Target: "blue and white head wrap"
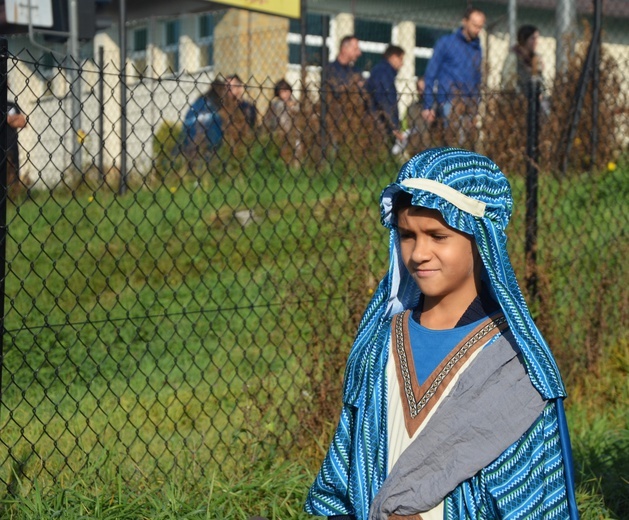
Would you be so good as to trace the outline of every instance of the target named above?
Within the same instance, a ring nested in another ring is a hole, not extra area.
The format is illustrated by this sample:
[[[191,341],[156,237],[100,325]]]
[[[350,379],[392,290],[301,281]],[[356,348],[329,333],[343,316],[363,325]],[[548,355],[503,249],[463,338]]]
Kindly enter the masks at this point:
[[[532,382],[545,399],[565,396],[565,391],[555,361],[547,345],[531,317],[515,276],[507,251],[507,238],[505,230],[511,216],[513,201],[508,181],[497,165],[489,159],[474,152],[449,148],[436,148],[419,154],[406,163],[399,172],[396,182],[386,187],[381,196],[381,222],[391,230],[391,259],[389,272],[390,282],[386,313],[391,315],[417,305],[420,291],[401,261],[392,208],[395,197],[402,191],[411,194],[413,205],[438,210],[448,225],[474,237],[484,266],[483,278],[494,297],[500,305],[524,357]]]

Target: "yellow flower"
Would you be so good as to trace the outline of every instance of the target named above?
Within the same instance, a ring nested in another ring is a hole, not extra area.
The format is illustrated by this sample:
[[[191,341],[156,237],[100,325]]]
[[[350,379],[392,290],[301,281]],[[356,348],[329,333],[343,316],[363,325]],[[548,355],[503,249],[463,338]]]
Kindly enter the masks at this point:
[[[608,161],[607,168],[609,172],[611,172],[615,171],[617,168],[617,164],[611,161],[609,163]]]
[[[89,197],[88,198],[88,202],[91,202],[95,199],[93,198],[95,197],[91,196]]]
[[[174,186],[172,186],[171,188],[170,186],[170,191],[171,193],[175,193],[177,190],[178,189]]]
[[[87,134],[81,129],[80,128],[77,132],[77,139],[80,145],[84,143],[87,136]]]
[[[371,288],[369,288],[367,292],[368,292],[369,296],[370,295],[374,293],[374,290]]]

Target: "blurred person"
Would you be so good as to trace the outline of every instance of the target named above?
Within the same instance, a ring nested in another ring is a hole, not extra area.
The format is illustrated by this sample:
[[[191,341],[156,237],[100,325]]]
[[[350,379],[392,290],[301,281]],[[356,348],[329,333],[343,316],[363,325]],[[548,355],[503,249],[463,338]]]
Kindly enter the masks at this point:
[[[15,195],[21,184],[20,171],[18,134],[20,130],[26,127],[27,123],[27,118],[22,112],[16,101],[9,101],[7,98],[7,147],[6,151],[7,165],[7,188],[12,195]]]
[[[226,92],[225,82],[221,79],[215,79],[206,93],[195,100],[187,112],[184,119],[184,139],[183,146],[184,152],[191,154],[212,152],[221,144],[223,137],[223,123],[220,112]]]
[[[533,25],[523,25],[518,29],[517,36],[517,42],[511,50],[506,59],[502,70],[501,79],[501,85],[503,90],[514,91],[519,94],[526,94],[528,90],[528,86],[532,77],[537,77],[541,78],[542,74],[543,66],[540,56],[536,51],[540,33],[537,27]]]
[[[342,87],[349,87],[353,85],[362,87],[363,81],[361,71],[355,67],[355,63],[362,54],[359,45],[359,41],[357,37],[353,35],[348,35],[342,38],[338,55],[335,61],[328,64],[326,68],[326,81],[329,88],[334,91]]]
[[[296,160],[299,155],[302,148],[301,141],[301,137],[295,125],[295,118],[299,113],[299,105],[293,96],[293,90],[291,86],[285,79],[281,79],[274,85],[274,96],[263,119],[263,124],[266,129],[272,133],[273,139],[280,148],[280,154],[285,161],[295,166],[297,165]]]
[[[425,80],[423,76],[419,76],[416,82],[416,91],[417,97],[416,101],[409,106],[406,116],[407,126],[406,136],[408,144],[409,150],[416,153],[425,149],[428,141],[428,135],[431,125],[423,118],[422,113],[424,109]]]
[[[390,137],[394,140],[403,141],[404,136],[400,128],[400,123],[398,105],[398,95],[395,80],[398,72],[403,64],[405,52],[401,47],[394,45],[389,45],[386,50],[381,61],[372,68],[369,78],[366,83],[365,88],[370,98],[370,109]]]
[[[381,222],[388,230],[389,267],[363,315],[346,365],[340,419],[323,464],[306,498],[305,511],[337,520],[423,520],[578,519],[570,441],[563,404],[566,392],[553,355],[533,320],[517,282],[507,250],[506,228],[512,213],[513,201],[508,180],[493,161],[476,153],[454,148],[435,148],[417,155],[402,167],[395,182],[385,187],[380,198]],[[358,266],[356,276],[364,276],[364,266]]]
[[[537,27],[533,25],[523,25],[517,31],[517,44],[513,46],[504,63],[501,75],[501,88],[507,95],[505,102],[510,103],[510,113],[526,117],[528,104],[529,88],[533,88],[537,93],[539,113],[543,120],[549,116],[551,111],[550,100],[543,88],[543,63],[541,57],[536,51],[539,39],[540,33]],[[524,129],[527,123],[522,123]]]
[[[469,7],[464,14],[460,28],[453,33],[440,38],[437,42],[425,73],[425,88],[423,118],[431,124],[440,119],[444,127],[454,124],[457,132],[459,145],[474,125],[480,99],[482,52],[479,36],[484,27],[486,19],[485,14],[477,8]]]
[[[361,130],[365,128],[365,119],[371,116],[367,113],[366,96],[364,89],[364,81],[361,71],[355,66],[355,62],[361,55],[358,38],[353,35],[348,35],[342,38],[337,58],[326,66],[322,75],[321,99],[326,116],[324,122],[326,134],[326,143],[331,144],[334,150],[338,151],[348,143],[360,138]]]
[[[245,100],[244,96],[246,88],[244,83],[236,73],[225,77],[225,82],[227,89],[227,96],[232,99],[245,118],[246,123],[252,128],[255,127],[257,116],[257,111],[254,104]],[[228,106],[231,103],[227,102]]]
[[[272,132],[279,128],[287,133],[292,129],[293,123],[293,118],[298,109],[298,105],[293,96],[293,90],[291,86],[285,79],[281,79],[274,85],[274,97],[271,101],[268,109],[264,117],[263,121],[265,128]]]

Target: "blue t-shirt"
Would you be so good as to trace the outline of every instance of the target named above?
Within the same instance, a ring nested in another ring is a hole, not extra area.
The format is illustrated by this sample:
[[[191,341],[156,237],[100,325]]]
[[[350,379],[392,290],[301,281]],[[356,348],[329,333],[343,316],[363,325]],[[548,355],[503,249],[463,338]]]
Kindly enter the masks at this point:
[[[480,324],[488,318],[486,317],[465,325],[456,327],[451,329],[439,330],[428,329],[420,324],[411,316],[408,321],[409,325],[409,333],[414,364],[419,384],[422,385],[435,369],[454,348],[459,343]]]

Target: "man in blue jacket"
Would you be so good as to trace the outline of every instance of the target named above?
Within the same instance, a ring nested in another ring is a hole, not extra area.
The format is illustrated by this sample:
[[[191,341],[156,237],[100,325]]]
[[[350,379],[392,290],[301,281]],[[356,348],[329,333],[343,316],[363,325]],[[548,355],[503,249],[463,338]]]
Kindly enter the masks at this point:
[[[432,56],[425,73],[425,88],[423,117],[429,124],[441,118],[445,127],[453,123],[459,127],[459,145],[464,144],[460,141],[466,130],[470,129],[474,122],[480,95],[482,52],[480,44],[479,35],[484,27],[486,18],[483,12],[470,6],[465,12],[461,27],[455,32],[439,39],[436,44]],[[452,116],[453,111],[458,117],[458,124]]]
[[[401,47],[393,45],[389,45],[384,53],[382,61],[377,64],[372,68],[369,79],[366,84],[366,89],[370,97],[370,106],[379,121],[387,131],[390,136],[399,139],[403,137],[400,131],[400,124],[398,108],[398,97],[395,82],[396,75],[402,66],[405,52]]]

